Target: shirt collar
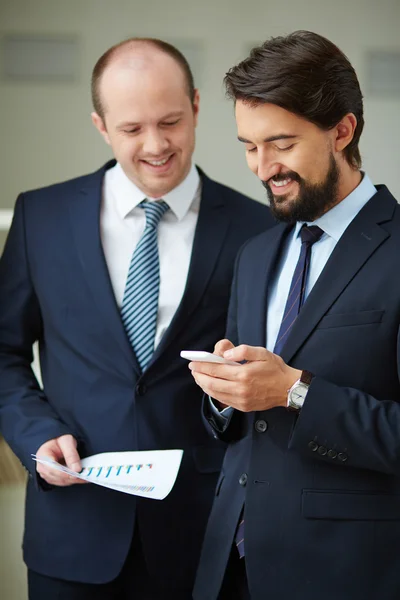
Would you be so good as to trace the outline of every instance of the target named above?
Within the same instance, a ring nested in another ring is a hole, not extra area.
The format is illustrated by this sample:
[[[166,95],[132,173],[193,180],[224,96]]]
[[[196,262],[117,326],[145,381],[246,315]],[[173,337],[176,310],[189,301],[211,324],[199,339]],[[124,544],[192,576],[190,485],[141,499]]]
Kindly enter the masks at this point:
[[[359,185],[345,198],[330,210],[313,222],[307,223],[307,225],[318,225],[327,235],[331,237],[337,242],[355,217],[364,206],[377,191],[367,174],[363,172],[363,177]],[[298,222],[295,231],[295,236],[299,235],[303,222]]]
[[[115,200],[116,209],[122,220],[147,197],[127,176],[118,162],[109,172],[110,182],[111,187]],[[190,171],[184,180],[175,188],[163,196],[162,198],[169,206],[171,210],[176,216],[178,220],[182,220],[189,210],[193,201],[197,196],[197,192],[201,182],[199,174],[194,164],[192,164]],[[147,198],[151,201],[155,198]]]

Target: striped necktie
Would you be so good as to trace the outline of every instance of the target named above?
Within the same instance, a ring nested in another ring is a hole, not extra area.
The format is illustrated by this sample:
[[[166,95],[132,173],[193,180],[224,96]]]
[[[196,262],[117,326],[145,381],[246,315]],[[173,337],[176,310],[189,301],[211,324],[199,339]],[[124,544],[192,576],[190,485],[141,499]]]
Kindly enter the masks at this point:
[[[293,276],[280,327],[274,349],[274,354],[280,354],[295,321],[304,302],[306,285],[310,262],[312,245],[320,239],[324,232],[317,226],[309,226],[303,225],[300,232],[301,242],[301,246],[300,255]],[[236,530],[235,537],[235,541],[239,554],[240,558],[244,558],[244,546],[245,524],[242,511],[239,523]]]
[[[157,318],[160,280],[159,259],[157,237],[157,227],[163,215],[169,208],[168,204],[163,201],[151,201],[144,200],[139,205],[146,213],[146,225],[142,236],[133,253],[128,273],[121,310],[121,317],[130,342],[135,352],[140,368],[144,371],[154,351],[154,346]]]

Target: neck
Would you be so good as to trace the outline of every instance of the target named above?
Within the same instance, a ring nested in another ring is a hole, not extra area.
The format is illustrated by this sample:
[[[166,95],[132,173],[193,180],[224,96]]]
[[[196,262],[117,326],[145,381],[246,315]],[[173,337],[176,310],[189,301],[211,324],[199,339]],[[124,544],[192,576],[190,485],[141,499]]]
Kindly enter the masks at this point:
[[[342,171],[339,181],[338,190],[338,199],[337,204],[347,197],[360,183],[362,179],[362,173],[358,169],[356,170],[352,169],[346,162],[346,165]]]

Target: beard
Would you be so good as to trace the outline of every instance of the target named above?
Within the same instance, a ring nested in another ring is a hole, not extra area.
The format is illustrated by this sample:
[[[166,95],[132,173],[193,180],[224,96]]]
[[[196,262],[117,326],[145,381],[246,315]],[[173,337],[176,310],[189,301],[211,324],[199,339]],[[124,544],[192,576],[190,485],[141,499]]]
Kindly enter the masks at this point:
[[[270,187],[268,181],[262,181],[262,184],[266,189],[271,211],[274,217],[278,220],[283,222],[292,223],[305,221],[310,222],[314,221],[321,216],[336,204],[338,199],[339,170],[335,160],[333,154],[330,155],[329,169],[324,181],[322,183],[312,184],[300,177],[298,173],[291,171],[277,175],[273,179],[276,181],[281,181],[289,177],[294,181],[299,182],[299,192],[298,197],[291,201],[287,201],[288,195],[280,196],[275,196]]]

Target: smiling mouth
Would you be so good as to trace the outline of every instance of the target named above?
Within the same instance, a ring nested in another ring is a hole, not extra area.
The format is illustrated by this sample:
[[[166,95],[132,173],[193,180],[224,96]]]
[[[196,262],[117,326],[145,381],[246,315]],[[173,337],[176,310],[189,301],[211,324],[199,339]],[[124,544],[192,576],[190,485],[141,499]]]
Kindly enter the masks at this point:
[[[164,166],[167,165],[173,156],[173,154],[172,154],[167,157],[162,159],[156,160],[142,159],[142,162],[152,167],[159,168]]]
[[[283,178],[281,175],[276,179],[272,178],[268,180],[267,184],[273,195],[281,197],[283,201],[284,199],[291,189],[293,184],[298,182],[297,178],[287,175]]]
[[[273,179],[270,180],[274,186],[279,187],[284,187],[284,186],[289,184],[292,180],[291,178],[287,178],[285,179],[276,181]]]

